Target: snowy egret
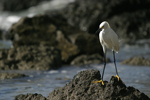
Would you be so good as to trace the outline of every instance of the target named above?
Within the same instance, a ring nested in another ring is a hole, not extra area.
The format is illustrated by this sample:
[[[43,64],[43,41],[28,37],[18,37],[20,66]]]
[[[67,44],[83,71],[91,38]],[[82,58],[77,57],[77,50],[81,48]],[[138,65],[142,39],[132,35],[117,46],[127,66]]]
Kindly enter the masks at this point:
[[[96,30],[96,33],[99,32],[99,39],[101,44],[103,48],[104,58],[104,66],[102,75],[102,79],[99,81],[94,81],[91,83],[102,83],[102,85],[104,85],[103,80],[104,72],[106,64],[106,54],[107,48],[111,49],[113,51],[114,63],[116,71],[116,74],[118,75],[114,76],[118,78],[118,80],[120,79],[118,73],[116,65],[115,54],[116,51],[118,54],[119,48],[119,42],[117,34],[113,31],[113,28],[112,30],[108,22],[104,21],[99,25],[99,28],[97,32]]]

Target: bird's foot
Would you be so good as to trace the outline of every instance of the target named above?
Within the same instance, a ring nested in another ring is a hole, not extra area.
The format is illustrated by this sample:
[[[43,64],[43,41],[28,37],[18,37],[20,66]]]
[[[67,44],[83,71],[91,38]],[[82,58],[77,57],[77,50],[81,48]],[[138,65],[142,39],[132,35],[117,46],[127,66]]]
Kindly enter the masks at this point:
[[[119,76],[118,75],[114,76],[119,80],[117,81],[121,80]]]
[[[123,82],[119,76],[117,75],[115,76],[113,77],[116,77],[118,80],[119,82],[119,80]],[[112,76],[113,76],[113,75],[112,74]]]
[[[115,76],[112,75],[112,77],[116,77],[118,80],[118,81],[122,79],[117,75]]]
[[[101,81],[92,81],[92,83],[101,83],[103,86],[104,84],[103,80],[99,80]]]

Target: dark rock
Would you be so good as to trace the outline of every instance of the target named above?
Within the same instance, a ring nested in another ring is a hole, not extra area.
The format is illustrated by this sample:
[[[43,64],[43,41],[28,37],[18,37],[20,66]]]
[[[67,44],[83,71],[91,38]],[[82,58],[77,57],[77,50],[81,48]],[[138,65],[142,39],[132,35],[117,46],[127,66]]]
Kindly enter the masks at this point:
[[[61,67],[61,55],[59,50],[53,47],[41,46],[21,46],[19,47],[18,47],[6,50],[0,50],[0,61],[1,63],[0,70],[4,70],[17,69],[23,70],[30,69],[43,70],[56,69],[60,67]]]
[[[30,2],[27,0],[21,0],[23,1],[17,0],[10,0],[12,1],[6,0],[0,0],[0,6],[1,4],[0,11],[13,11],[11,12],[19,11],[29,8],[29,7],[34,6],[38,4],[42,1],[44,0],[30,0]],[[49,0],[45,0],[43,1],[47,1]]]
[[[99,38],[94,35],[89,34],[85,32],[80,31],[80,30],[73,27],[69,25],[63,17],[58,14],[57,14],[53,16],[43,15],[37,15],[32,18],[27,18],[27,17],[20,19],[20,21],[15,24],[9,29],[10,37],[12,40],[15,47],[24,45],[28,46],[29,45],[40,45],[53,46],[60,50],[61,50],[62,59],[62,63],[65,64],[69,64],[74,58],[75,57],[81,54],[89,54],[100,53],[102,56],[102,48],[99,42]],[[92,50],[91,48],[92,46]]]
[[[62,13],[63,16],[68,19],[68,23],[73,26],[80,28],[80,29],[85,31],[89,31],[91,28],[89,30],[90,25],[92,25],[95,21],[96,23],[96,19],[98,22],[101,18],[102,17],[98,18],[100,14],[101,16],[103,12],[102,9],[103,11],[103,6],[102,1],[96,0],[87,0],[89,1],[83,0],[77,0],[73,3],[69,4],[66,8],[67,9],[62,9],[64,10],[59,13]],[[95,33],[96,30],[94,30],[96,28],[98,29],[98,26],[97,26],[94,28],[94,25],[93,28],[94,33]]]
[[[62,32],[65,36],[66,39],[66,34],[74,34],[72,33],[76,32],[76,28],[74,28],[67,24],[66,20],[61,16],[58,14],[53,16],[43,15],[37,15],[31,18],[25,17],[20,19],[17,23],[13,24],[9,30],[9,34],[12,41],[13,41],[15,48],[16,46],[29,45],[49,45],[53,46],[57,45],[56,34],[58,30]],[[16,38],[16,34],[17,36],[19,38]]]
[[[27,75],[18,73],[0,73],[0,80],[9,79],[16,78],[27,77]]]
[[[9,33],[11,40],[12,40],[15,47],[17,46],[26,45],[40,45],[41,42],[45,43],[45,42],[50,44],[48,45],[53,45],[57,43],[55,39],[56,37],[56,29],[57,29],[52,20],[53,20],[53,19],[46,15],[38,15],[32,18],[25,17],[20,19],[19,22],[16,23],[12,25],[13,26],[9,29]],[[17,37],[19,38],[16,38],[16,36],[17,34],[18,35]]]
[[[21,94],[15,97],[14,100],[48,100],[40,94],[34,93],[36,94],[29,94],[29,93],[25,95]]]
[[[85,65],[94,64],[98,64],[103,63],[103,57],[98,54],[94,54],[92,55],[82,55],[75,58],[71,63],[71,65]],[[110,59],[107,59],[107,62],[110,62]]]
[[[133,87],[127,87],[120,79],[119,82],[117,78],[113,76],[110,80],[109,82],[105,81],[104,82],[104,86],[99,83],[90,83],[94,80],[100,80],[100,72],[97,70],[95,70],[91,69],[93,70],[88,70],[79,72],[77,75],[75,75],[73,79],[63,87],[57,90],[52,91],[47,98],[49,100],[85,100],[150,100],[150,98],[143,93],[142,93],[138,90]]]
[[[67,24],[67,23],[64,18],[58,15],[51,16],[45,15],[37,15],[32,18],[25,17],[21,19],[20,20],[20,21],[15,24],[9,29],[9,33],[10,37],[12,40],[15,47],[24,45],[28,46],[29,45],[40,45],[53,46],[61,50],[62,58],[63,63],[67,63],[71,61],[72,57],[77,55],[79,52],[78,48],[75,44],[71,43],[71,40],[66,36],[69,34],[74,34],[78,32],[76,31],[80,32],[80,30],[78,30],[75,28],[74,28]]]
[[[133,65],[140,66],[150,66],[150,60],[143,57],[132,57],[128,59],[121,62],[121,64]]]
[[[138,39],[146,39],[150,38],[150,18],[149,20],[150,15],[149,13],[150,5],[149,7],[150,1],[148,0],[143,1],[141,0],[137,1],[129,0],[110,1],[106,0],[98,1],[100,0],[76,0],[75,2],[70,4],[64,9],[60,12],[67,20],[70,25],[80,28],[80,29],[88,32],[93,34],[98,28],[100,23],[105,20],[109,22],[111,27],[113,28],[120,37],[120,38],[125,40],[127,42],[133,42]],[[131,39],[132,37],[132,41]]]
[[[75,43],[78,47],[80,51],[81,54],[88,54],[88,55],[97,53],[101,55],[103,55],[103,51],[101,45],[97,36],[90,34],[78,34],[75,39]]]
[[[70,63],[70,62],[74,57],[74,56],[78,55],[80,50],[79,50],[78,46],[70,42],[71,41],[67,39],[67,37],[66,39],[64,35],[61,31],[57,31],[57,35],[56,40],[58,41],[58,45],[55,47],[58,48],[60,50],[61,50],[62,59],[63,63]]]
[[[2,30],[0,30],[0,39],[2,39],[2,34],[3,34]]]

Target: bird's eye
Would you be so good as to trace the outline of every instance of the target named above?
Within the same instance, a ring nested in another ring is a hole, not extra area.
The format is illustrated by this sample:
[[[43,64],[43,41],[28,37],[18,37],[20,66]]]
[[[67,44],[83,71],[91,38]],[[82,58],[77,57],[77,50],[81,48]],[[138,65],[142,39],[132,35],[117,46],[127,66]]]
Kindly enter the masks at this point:
[[[99,28],[101,28],[101,29],[105,26],[103,26]]]

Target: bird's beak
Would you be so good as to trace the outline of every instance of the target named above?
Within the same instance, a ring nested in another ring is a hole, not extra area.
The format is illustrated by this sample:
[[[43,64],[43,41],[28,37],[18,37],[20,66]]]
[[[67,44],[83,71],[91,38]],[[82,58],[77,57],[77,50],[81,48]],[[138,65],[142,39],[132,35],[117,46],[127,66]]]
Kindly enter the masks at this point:
[[[99,28],[95,33],[96,36],[101,30],[101,28]]]

